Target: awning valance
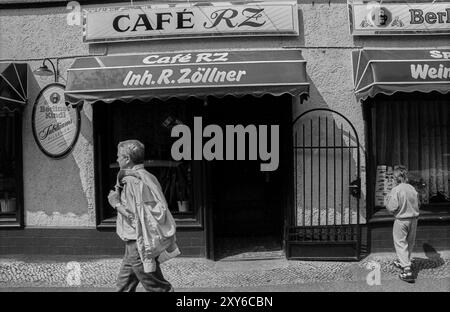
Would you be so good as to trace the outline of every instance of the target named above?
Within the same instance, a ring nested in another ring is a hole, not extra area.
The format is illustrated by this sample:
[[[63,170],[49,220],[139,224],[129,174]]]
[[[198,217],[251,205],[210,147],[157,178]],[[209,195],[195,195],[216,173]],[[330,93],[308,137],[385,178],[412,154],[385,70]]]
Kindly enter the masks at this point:
[[[364,49],[352,52],[355,91],[356,97],[360,100],[364,100],[379,93],[383,93],[389,95],[399,91],[404,92],[412,92],[416,91],[425,92],[437,91],[441,93],[445,93],[450,92],[450,48],[445,49],[413,49],[409,50],[401,49]]]
[[[202,97],[211,95],[221,97],[227,95],[242,96],[248,94],[259,96],[266,94],[280,95],[286,93],[296,96],[309,94],[309,84],[306,77],[306,63],[303,59],[299,50],[279,50],[243,50],[180,52],[115,55],[81,58],[77,59],[69,70],[65,95],[67,103],[72,105],[84,102],[92,103],[98,101],[111,102],[115,100],[130,101],[136,99],[144,101],[154,98],[164,99],[172,97],[185,98],[191,96]]]
[[[23,109],[27,102],[27,80],[28,64],[24,63],[0,63],[0,110],[14,111]]]

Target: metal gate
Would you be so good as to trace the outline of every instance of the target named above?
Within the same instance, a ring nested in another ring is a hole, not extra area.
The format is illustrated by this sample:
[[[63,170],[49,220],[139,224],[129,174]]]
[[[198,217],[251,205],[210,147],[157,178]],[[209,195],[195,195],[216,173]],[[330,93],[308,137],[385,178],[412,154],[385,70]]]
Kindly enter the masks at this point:
[[[308,110],[293,121],[294,157],[294,208],[287,231],[286,242],[286,253],[288,258],[293,259],[326,260],[359,260],[361,247],[360,210],[360,146],[357,133],[351,122],[342,114],[332,110],[323,108]]]

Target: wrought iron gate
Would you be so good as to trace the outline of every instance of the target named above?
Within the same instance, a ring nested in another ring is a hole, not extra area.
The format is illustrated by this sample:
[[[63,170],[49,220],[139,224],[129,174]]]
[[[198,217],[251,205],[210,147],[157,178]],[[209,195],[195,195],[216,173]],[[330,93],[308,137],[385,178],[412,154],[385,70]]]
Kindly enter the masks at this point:
[[[360,146],[357,133],[351,122],[344,115],[329,109],[320,108],[307,111],[296,118],[293,123],[294,155],[294,211],[287,229],[286,244],[287,257],[291,259],[330,260],[359,260],[361,245],[360,212]]]

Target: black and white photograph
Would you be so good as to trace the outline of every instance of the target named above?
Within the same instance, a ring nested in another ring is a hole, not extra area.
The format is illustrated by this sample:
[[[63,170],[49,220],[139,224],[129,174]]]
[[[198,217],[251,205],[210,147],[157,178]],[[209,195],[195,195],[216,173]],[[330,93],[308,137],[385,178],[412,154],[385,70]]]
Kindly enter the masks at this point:
[[[164,292],[167,307],[194,309],[272,309],[282,304],[276,293],[375,292],[450,292],[450,0],[80,0],[0,0],[0,293],[66,292]]]

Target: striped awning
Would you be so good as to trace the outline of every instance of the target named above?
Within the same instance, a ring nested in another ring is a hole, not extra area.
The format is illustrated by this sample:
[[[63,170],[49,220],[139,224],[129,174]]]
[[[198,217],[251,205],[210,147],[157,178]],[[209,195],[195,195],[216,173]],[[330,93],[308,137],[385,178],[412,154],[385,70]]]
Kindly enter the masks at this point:
[[[65,94],[66,102],[72,105],[84,102],[91,103],[102,101],[108,103],[117,100],[128,102],[137,99],[145,101],[155,98],[164,99],[172,97],[179,98],[213,96],[222,97],[228,95],[241,96],[249,94],[259,96],[266,94],[280,95],[286,93],[296,96],[308,95],[309,85],[306,75],[306,63],[299,50],[278,50],[229,50],[134,54],[79,58],[73,64],[69,70]]]
[[[450,48],[445,49],[364,49],[352,52],[353,66],[353,76],[356,96],[358,100],[363,100],[381,93],[390,95],[396,92],[412,92],[417,91],[426,93],[436,91],[444,94],[450,92]]]
[[[6,110],[11,111],[22,110],[27,102],[27,78],[28,64],[16,63],[0,63],[0,110]]]

